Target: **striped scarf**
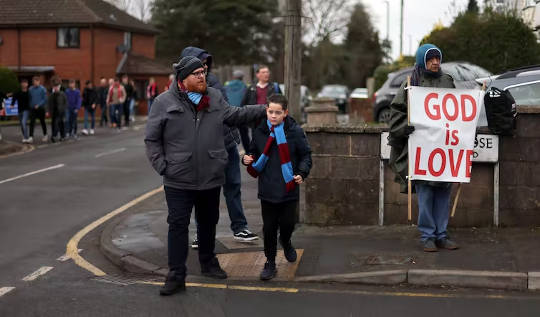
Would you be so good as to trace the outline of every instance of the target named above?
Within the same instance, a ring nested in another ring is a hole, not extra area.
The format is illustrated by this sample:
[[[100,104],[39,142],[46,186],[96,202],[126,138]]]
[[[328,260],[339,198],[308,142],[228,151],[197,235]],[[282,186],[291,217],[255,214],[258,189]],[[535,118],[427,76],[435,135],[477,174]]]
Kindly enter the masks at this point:
[[[267,120],[267,125],[270,130],[270,134],[265,145],[263,152],[256,162],[249,165],[247,170],[250,175],[256,178],[263,170],[269,158],[269,152],[272,144],[276,139],[278,147],[281,164],[281,169],[287,192],[289,192],[295,189],[295,184],[293,176],[293,168],[290,159],[290,155],[288,146],[284,131],[284,122],[276,126],[272,126],[269,120]]]

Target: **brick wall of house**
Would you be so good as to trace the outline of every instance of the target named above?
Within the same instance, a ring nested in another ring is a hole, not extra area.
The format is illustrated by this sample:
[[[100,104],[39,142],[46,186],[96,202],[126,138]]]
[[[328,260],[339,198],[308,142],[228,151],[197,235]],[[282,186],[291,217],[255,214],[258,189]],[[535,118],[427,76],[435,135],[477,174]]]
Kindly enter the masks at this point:
[[[12,29],[0,29],[0,35],[3,39],[3,43],[0,47],[0,65],[4,66],[17,66],[17,31]]]

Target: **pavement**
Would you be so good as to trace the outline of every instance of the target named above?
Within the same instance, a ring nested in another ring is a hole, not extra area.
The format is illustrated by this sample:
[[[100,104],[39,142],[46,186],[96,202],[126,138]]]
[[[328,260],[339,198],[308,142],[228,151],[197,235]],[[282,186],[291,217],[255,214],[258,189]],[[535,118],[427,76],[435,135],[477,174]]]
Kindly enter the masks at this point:
[[[540,288],[540,271],[540,254],[537,250],[540,244],[540,228],[450,228],[451,237],[461,245],[459,250],[440,250],[434,253],[423,252],[419,242],[419,235],[415,226],[371,226],[317,227],[298,224],[292,240],[300,255],[298,263],[287,263],[283,258],[282,253],[278,253],[278,281],[370,284],[393,285],[413,285],[463,287],[476,287],[493,289],[532,290]],[[164,276],[167,272],[167,209],[163,191],[130,208],[107,224],[101,235],[101,251],[113,262],[124,270],[136,273],[150,273]],[[220,208],[220,219],[217,230],[216,252],[224,269],[229,273],[229,280],[257,280],[264,261],[262,238],[253,243],[240,243],[232,238],[226,206],[222,196]],[[243,171],[242,198],[250,229],[262,237],[262,224],[259,201],[256,196],[256,181]],[[196,253],[192,249],[188,259],[188,280],[201,280]],[[190,236],[196,231],[192,221],[190,228]]]

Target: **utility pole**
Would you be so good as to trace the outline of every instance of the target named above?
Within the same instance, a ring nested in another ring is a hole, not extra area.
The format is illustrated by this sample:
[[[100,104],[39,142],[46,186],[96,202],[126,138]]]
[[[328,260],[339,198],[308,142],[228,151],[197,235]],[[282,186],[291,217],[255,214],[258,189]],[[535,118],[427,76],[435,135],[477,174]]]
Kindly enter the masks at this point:
[[[387,0],[385,1],[387,9],[386,16],[386,40],[389,41],[389,33],[390,21],[389,23],[390,17],[390,7],[389,0]]]
[[[285,39],[284,76],[285,94],[289,103],[289,112],[292,117],[298,121],[301,121],[300,97],[301,75],[301,63],[302,54],[301,49],[302,45],[301,40],[301,0],[286,0],[285,15]]]
[[[404,22],[403,24],[404,6],[404,0],[401,0],[401,4],[400,25],[400,57],[403,56],[403,30]]]

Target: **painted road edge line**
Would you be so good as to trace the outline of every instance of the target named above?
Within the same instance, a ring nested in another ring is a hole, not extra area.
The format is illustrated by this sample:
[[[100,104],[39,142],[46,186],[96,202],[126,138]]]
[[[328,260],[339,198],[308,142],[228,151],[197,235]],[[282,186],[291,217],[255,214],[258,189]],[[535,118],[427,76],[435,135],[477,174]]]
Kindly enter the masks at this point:
[[[0,289],[0,297],[1,297],[6,294],[15,289],[15,287],[3,287],[1,288]]]
[[[21,280],[25,281],[32,281],[45,274],[54,268],[49,266],[48,266],[44,266],[42,267],[30,274],[26,276]]]
[[[57,261],[64,262],[72,258],[68,257],[70,256],[63,254],[65,255],[63,255],[58,258],[57,257]],[[82,249],[78,249],[78,253],[80,253],[84,250]]]
[[[125,151],[127,149],[125,148],[120,148],[118,149],[109,151],[97,154],[96,156],[95,154],[95,158],[99,158],[104,156],[113,154]]]
[[[102,217],[96,220],[79,231],[71,238],[66,247],[66,255],[73,259],[76,264],[90,272],[96,276],[103,276],[107,274],[87,261],[78,254],[78,244],[83,237],[100,225],[133,206],[162,191],[163,191],[163,185],[138,197],[124,205],[114,210]]]
[[[210,288],[219,289],[241,290],[246,291],[274,292],[297,293],[300,291],[296,288],[272,287],[264,287],[246,286],[238,285],[218,284],[196,283],[190,283],[186,283],[186,287]],[[142,284],[162,286],[165,284],[162,282],[152,282],[144,281],[139,283]]]
[[[65,164],[59,164],[54,166],[53,166],[35,171],[27,173],[17,176],[7,179],[0,181],[0,184],[6,183],[12,181],[29,176],[47,171],[60,168],[65,166]]]

